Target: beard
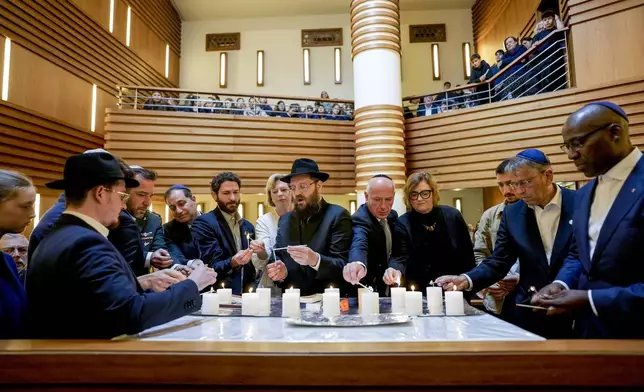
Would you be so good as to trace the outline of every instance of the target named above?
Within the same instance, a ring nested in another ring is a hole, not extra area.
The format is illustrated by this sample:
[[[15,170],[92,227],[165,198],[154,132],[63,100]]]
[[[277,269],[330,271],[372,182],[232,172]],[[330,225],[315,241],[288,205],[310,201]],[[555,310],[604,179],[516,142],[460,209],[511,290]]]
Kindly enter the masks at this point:
[[[296,216],[300,219],[307,219],[316,214],[320,211],[322,198],[319,194],[317,188],[314,193],[308,197],[302,196],[295,196],[293,201],[294,205],[294,212]],[[300,206],[297,202],[304,201],[304,205]]]
[[[231,215],[233,215],[236,213],[240,203],[240,201],[232,202],[230,202],[226,204],[222,202],[218,201],[217,202],[219,209]]]

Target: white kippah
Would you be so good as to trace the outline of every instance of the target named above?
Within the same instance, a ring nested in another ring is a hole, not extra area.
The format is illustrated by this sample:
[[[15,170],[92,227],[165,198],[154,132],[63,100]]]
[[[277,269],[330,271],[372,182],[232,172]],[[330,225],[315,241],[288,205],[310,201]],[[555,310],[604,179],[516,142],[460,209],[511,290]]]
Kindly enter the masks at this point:
[[[83,154],[101,153],[109,153],[107,154],[113,155],[108,151],[104,149],[100,148],[98,149],[93,149],[85,151]]]

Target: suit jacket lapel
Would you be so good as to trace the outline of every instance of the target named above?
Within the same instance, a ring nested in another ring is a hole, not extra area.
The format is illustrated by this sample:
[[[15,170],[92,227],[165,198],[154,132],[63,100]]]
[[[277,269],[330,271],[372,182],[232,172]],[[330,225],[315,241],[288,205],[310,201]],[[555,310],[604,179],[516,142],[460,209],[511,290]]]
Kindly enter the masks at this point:
[[[644,159],[640,159],[635,167],[624,183],[613,204],[608,213],[600,231],[591,264],[600,257],[602,253],[620,222],[635,204],[638,199],[644,195],[644,187],[641,180],[644,172]]]
[[[539,258],[540,263],[547,275],[549,269],[548,262],[541,238],[534,210],[530,208],[525,203],[523,207],[524,227],[526,236],[530,244],[530,248],[535,250],[535,256]]]
[[[562,201],[561,212],[558,227],[553,246],[550,262],[550,272],[557,272],[566,256],[566,254],[562,254],[566,245],[568,243],[573,230],[572,221],[574,210],[574,202],[575,194],[571,192],[565,192],[564,190],[560,190],[562,193]]]
[[[231,230],[224,216],[217,207],[214,212],[216,218],[223,233],[225,238],[228,242],[228,248],[234,250],[233,253],[234,254],[239,250],[236,250],[236,244]]]

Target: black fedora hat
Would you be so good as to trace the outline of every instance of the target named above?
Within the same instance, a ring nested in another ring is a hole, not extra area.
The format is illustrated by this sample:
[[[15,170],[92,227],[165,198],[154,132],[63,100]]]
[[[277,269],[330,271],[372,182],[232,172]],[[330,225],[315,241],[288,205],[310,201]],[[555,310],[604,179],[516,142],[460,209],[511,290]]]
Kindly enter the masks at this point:
[[[133,179],[126,179],[122,171],[117,158],[108,153],[91,153],[70,156],[65,163],[63,179],[47,183],[48,188],[60,190],[79,188],[83,188],[87,189],[115,180],[124,180],[127,188],[134,188],[139,186],[139,182]]]
[[[317,164],[314,160],[306,158],[299,158],[294,161],[292,166],[291,173],[281,179],[282,182],[289,183],[294,176],[307,174],[323,182],[327,181],[329,177],[329,173],[320,172]]]

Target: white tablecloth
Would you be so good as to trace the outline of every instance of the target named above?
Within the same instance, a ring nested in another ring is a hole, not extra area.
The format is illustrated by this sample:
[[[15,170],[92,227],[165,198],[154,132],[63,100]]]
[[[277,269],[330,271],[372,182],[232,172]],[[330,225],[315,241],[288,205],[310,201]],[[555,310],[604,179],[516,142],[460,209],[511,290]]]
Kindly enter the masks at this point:
[[[220,317],[186,316],[169,323],[148,330],[130,338],[151,341],[241,341],[264,342],[299,342],[306,343],[329,342],[417,342],[440,341],[530,341],[544,340],[543,338],[489,315],[483,315],[460,317],[425,317],[413,318],[410,323],[384,326],[354,327],[313,327],[293,326],[286,323],[285,319],[274,317]]]

